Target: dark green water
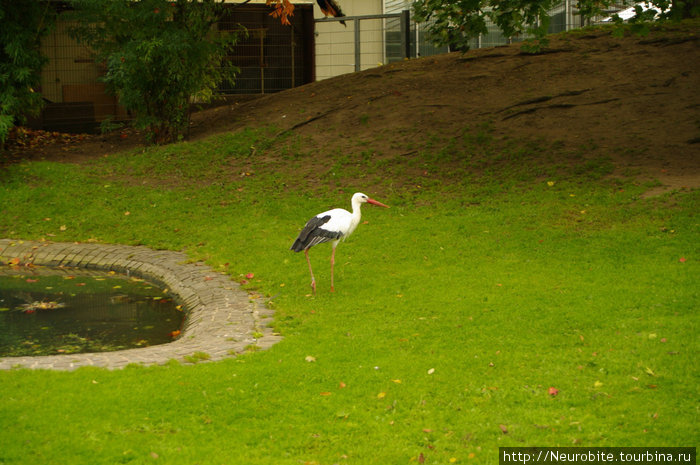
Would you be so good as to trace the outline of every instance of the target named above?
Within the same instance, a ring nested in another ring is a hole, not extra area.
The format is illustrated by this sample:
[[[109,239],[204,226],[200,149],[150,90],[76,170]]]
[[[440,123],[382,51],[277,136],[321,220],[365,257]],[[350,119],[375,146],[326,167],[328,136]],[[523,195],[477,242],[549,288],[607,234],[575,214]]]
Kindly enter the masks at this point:
[[[47,270],[25,270],[0,267],[0,356],[46,355],[109,351],[150,346],[170,342],[181,328],[185,315],[167,292],[146,281],[102,273],[85,273],[78,270],[62,270],[56,275]]]

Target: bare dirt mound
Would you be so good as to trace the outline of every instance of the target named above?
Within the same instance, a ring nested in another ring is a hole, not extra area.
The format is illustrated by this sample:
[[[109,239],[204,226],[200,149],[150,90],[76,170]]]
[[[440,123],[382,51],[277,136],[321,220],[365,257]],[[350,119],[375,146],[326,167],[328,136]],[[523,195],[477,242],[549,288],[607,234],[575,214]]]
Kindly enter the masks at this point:
[[[547,52],[536,56],[521,53],[518,44],[411,60],[333,78],[282,92],[195,113],[191,133],[192,139],[249,126],[275,125],[281,131],[303,135],[310,149],[322,154],[356,151],[362,145],[377,153],[397,155],[425,141],[426,137],[457,137],[465,127],[488,123],[492,132],[514,138],[537,138],[585,152],[589,150],[612,158],[618,170],[638,173],[641,177],[658,179],[663,185],[652,194],[671,189],[700,187],[700,66],[699,22],[664,27],[646,36],[613,37],[610,29],[577,31],[553,37]],[[34,151],[34,155],[63,154],[64,159],[98,155],[140,142],[136,137],[100,136],[57,150],[45,147]]]

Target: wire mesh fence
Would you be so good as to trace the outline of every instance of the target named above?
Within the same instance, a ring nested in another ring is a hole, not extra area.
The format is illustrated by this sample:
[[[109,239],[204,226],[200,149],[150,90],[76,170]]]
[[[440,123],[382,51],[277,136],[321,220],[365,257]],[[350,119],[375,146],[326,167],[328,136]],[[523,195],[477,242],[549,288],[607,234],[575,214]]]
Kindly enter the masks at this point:
[[[409,15],[410,0],[385,0],[385,14],[334,18],[314,19],[312,5],[297,5],[291,26],[282,25],[278,18],[271,18],[269,6],[251,4],[231,9],[216,26],[222,32],[246,29],[228,58],[240,71],[234,82],[221,82],[217,90],[219,95],[229,96],[272,93],[343,74],[367,69],[412,57],[419,57],[448,52],[450,47],[434,45],[429,34],[429,23],[416,23]],[[46,104],[41,116],[32,122],[33,127],[70,132],[95,132],[102,126],[109,127],[112,121],[126,121],[131,117],[113,95],[108,94],[100,78],[106,73],[105,65],[96,61],[91,51],[70,37],[71,23],[62,20],[60,15],[56,26],[42,42],[42,53],[49,59],[41,74],[41,91]],[[575,0],[564,0],[550,11],[549,32],[560,32],[596,23],[629,6],[629,2],[621,2],[591,21],[584,22],[575,7]],[[525,37],[504,37],[494,24],[487,24],[488,33],[472,39],[471,48],[491,47],[525,39]]]
[[[221,82],[215,92],[220,96],[245,95],[277,92],[314,81],[313,30],[313,11],[310,5],[298,5],[291,26],[282,25],[279,19],[269,16],[270,8],[265,5],[245,5],[244,8],[230,8],[216,26],[221,33],[239,32],[238,41],[226,59],[240,70],[233,82]],[[107,71],[104,63],[98,61],[90,48],[70,37],[73,25],[61,11],[53,29],[42,41],[41,48],[42,54],[49,59],[41,72],[40,91],[44,99],[45,106],[40,116],[31,120],[29,125],[35,128],[66,132],[97,132],[102,128],[113,128],[115,123],[129,121],[132,117],[118,101],[118,97],[108,93],[102,78]]]
[[[57,21],[56,26],[41,43],[41,53],[49,59],[41,72],[41,85],[40,90],[46,106],[40,118],[41,125],[52,130],[71,132],[91,132],[103,122],[111,118],[126,118],[126,112],[118,103],[116,97],[107,93],[105,86],[99,78],[105,74],[106,70],[103,64],[96,61],[92,52],[88,47],[79,43],[70,36],[70,31],[74,24],[68,21]]]
[[[245,94],[274,93],[313,81],[313,70],[312,37],[308,33],[313,27],[312,9],[299,6],[296,10],[290,26],[285,26],[276,18],[269,16],[270,9],[264,5],[253,5],[245,8],[231,9],[218,24],[219,31],[243,31],[228,58],[240,71],[234,82],[222,82],[218,90],[220,94]]]
[[[372,68],[394,61],[410,57],[410,17],[407,11],[401,13],[320,19],[315,21],[315,34],[316,80],[323,79],[341,74]]]
[[[323,79],[355,71],[359,71],[411,57],[427,56],[449,52],[449,46],[437,46],[431,39],[430,30],[431,22],[412,22],[409,15],[410,1],[388,1],[390,14],[319,19],[315,20],[316,50],[316,79]],[[618,2],[601,15],[584,21],[575,6],[575,0],[565,0],[549,10],[550,20],[548,28],[549,33],[561,32],[603,22],[612,15],[629,7],[630,2]],[[474,38],[470,42],[470,48],[492,47],[525,40],[529,37],[525,35],[509,37],[504,35],[494,23],[487,20],[487,33]],[[341,18],[346,27],[341,27]]]
[[[624,1],[616,2],[600,15],[587,19],[583,18],[576,6],[576,0],[565,0],[552,7],[548,12],[550,18],[547,33],[557,33],[580,28],[585,26],[599,24],[607,22],[611,16],[628,8],[635,3],[632,1]],[[482,48],[498,46],[525,40],[530,37],[525,34],[510,37],[505,36],[493,22],[487,20],[486,25],[488,32],[475,38],[470,41],[470,48]],[[425,24],[423,29],[427,29]]]

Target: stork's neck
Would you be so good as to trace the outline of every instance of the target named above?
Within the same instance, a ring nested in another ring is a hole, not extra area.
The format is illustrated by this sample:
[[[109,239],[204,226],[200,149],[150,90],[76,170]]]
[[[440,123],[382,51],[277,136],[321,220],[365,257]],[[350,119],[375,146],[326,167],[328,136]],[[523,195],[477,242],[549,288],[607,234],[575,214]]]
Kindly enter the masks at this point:
[[[355,229],[359,223],[361,218],[361,208],[362,202],[354,200],[352,202],[352,209],[351,220],[350,224],[346,233],[346,237],[350,235]]]
[[[357,218],[358,222],[361,215],[361,208],[362,202],[353,199],[352,204],[352,213],[353,219]]]

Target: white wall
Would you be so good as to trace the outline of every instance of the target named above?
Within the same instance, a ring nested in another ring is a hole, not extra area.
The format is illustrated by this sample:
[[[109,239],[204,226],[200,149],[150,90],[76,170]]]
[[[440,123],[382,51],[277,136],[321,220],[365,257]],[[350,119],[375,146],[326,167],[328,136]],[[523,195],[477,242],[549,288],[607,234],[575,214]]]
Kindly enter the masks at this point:
[[[338,22],[316,23],[315,29],[316,33],[315,42],[316,79],[320,80],[355,71],[355,25],[353,21],[346,21],[346,28]],[[380,19],[359,21],[360,27],[361,57],[360,68],[364,70],[384,64],[384,43],[383,28],[384,20]],[[374,15],[383,13],[382,0],[336,0],[343,12],[347,16]],[[314,18],[320,19],[325,17],[316,3],[314,9]]]

